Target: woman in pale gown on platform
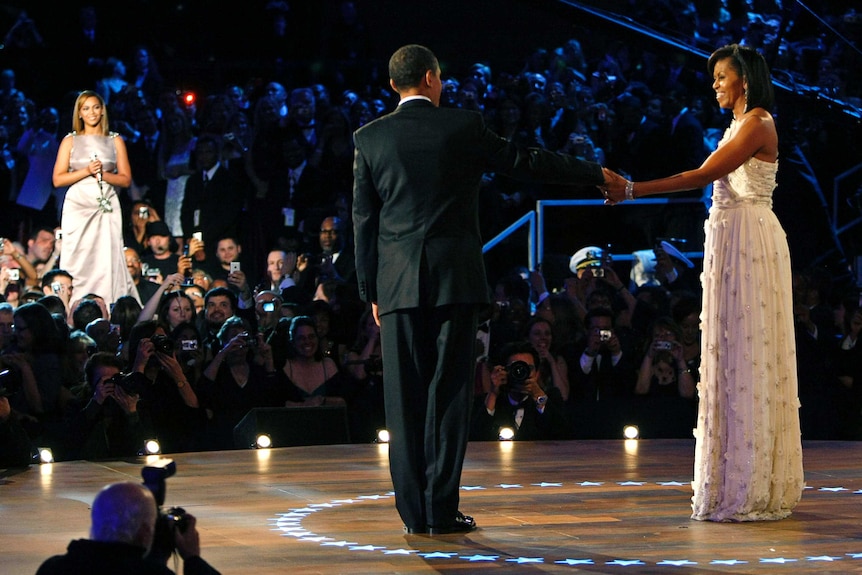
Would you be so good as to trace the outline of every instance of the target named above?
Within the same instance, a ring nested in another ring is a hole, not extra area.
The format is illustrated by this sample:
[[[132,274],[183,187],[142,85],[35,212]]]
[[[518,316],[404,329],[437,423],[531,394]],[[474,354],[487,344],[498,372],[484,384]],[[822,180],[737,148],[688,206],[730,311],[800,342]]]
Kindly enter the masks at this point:
[[[73,291],[78,298],[91,293],[99,294],[107,303],[114,303],[120,296],[130,295],[139,300],[137,290],[126,266],[123,249],[122,214],[117,191],[131,184],[131,172],[125,143],[119,135],[108,130],[108,116],[102,97],[93,91],[84,91],[77,97],[73,111],[73,131],[61,140],[53,173],[54,187],[68,187],[63,206],[61,221],[63,240],[59,266],[73,275]]]
[[[716,149],[699,168],[666,178],[632,183],[618,176],[604,191],[608,204],[647,195],[700,188],[714,181],[712,204],[706,226],[703,269],[702,348],[693,489],[692,519],[716,521],[748,521],[781,519],[790,515],[804,489],[791,284],[791,265],[785,233],[771,209],[778,165],[778,139],[772,114],[773,93],[766,62],[755,50],[732,44],[712,53],[708,65],[719,106],[733,112],[733,121]]]

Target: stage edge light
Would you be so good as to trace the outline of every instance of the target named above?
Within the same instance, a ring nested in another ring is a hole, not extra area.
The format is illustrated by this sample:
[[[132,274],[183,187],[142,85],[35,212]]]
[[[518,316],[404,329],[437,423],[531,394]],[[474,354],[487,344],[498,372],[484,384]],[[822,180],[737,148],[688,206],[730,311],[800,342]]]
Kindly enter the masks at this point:
[[[267,449],[272,447],[272,440],[269,434],[259,434],[256,438],[253,447],[256,449]]]
[[[623,437],[626,439],[639,439],[639,428],[635,425],[626,425],[623,429]]]
[[[143,450],[143,455],[156,455],[161,454],[161,447],[159,441],[154,438],[145,440]]]
[[[47,447],[37,447],[37,454],[39,463],[46,464],[54,462],[54,458],[53,453],[51,448]]]
[[[375,443],[389,443],[390,439],[390,434],[387,429],[383,428],[378,430],[376,436]]]
[[[498,437],[500,441],[509,441],[513,440],[515,433],[514,429],[507,427],[501,427],[499,430]]]

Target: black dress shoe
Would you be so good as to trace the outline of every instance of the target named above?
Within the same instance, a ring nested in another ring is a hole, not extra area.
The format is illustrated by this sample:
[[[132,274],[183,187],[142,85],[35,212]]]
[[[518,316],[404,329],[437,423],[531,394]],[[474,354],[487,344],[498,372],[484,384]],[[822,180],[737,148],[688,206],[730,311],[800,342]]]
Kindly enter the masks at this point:
[[[465,515],[459,511],[451,524],[442,526],[428,526],[428,534],[433,535],[441,535],[471,532],[477,528],[476,523],[472,516]]]

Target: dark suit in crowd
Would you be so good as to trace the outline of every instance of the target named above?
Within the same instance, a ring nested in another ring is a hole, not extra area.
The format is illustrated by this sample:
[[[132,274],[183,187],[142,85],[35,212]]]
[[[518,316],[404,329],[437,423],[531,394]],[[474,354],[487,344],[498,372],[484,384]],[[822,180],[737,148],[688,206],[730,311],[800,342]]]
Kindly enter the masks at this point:
[[[191,175],[186,182],[183,203],[181,209],[181,220],[184,233],[189,236],[196,231],[202,232],[207,251],[207,261],[216,261],[215,251],[219,239],[227,237],[239,238],[241,244],[243,237],[243,211],[249,190],[247,180],[236,170],[218,162],[218,145],[210,138],[201,137],[196,144],[197,173]]]
[[[442,88],[437,58],[426,48],[414,45],[401,48],[390,59],[390,83],[402,98],[397,110],[368,124],[355,132],[354,193],[353,215],[355,234],[357,280],[361,297],[377,310],[381,326],[386,422],[391,434],[390,467],[397,508],[408,531],[439,533],[470,530],[458,508],[460,477],[468,438],[476,354],[474,348],[478,311],[490,302],[478,221],[479,184],[483,173],[498,172],[522,179],[557,183],[602,184],[604,180],[600,165],[538,149],[519,148],[488,130],[478,112],[438,107]]]

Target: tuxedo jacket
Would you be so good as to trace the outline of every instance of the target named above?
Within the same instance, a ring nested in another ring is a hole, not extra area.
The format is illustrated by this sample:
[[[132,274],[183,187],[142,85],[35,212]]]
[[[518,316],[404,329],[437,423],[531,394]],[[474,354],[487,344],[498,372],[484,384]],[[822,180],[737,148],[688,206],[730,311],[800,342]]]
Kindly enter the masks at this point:
[[[393,112],[371,122],[355,132],[353,221],[358,289],[364,302],[377,302],[381,313],[410,308],[456,304],[489,304],[489,287],[484,266],[478,216],[479,186],[483,172],[499,172],[522,180],[558,183],[601,184],[604,180],[600,165],[540,149],[518,147],[490,131],[479,113],[459,109],[436,107],[425,99],[414,99],[403,103]]]
[[[182,229],[189,237],[193,231],[201,231],[207,250],[207,259],[215,260],[215,251],[218,240],[226,236],[232,236],[242,243],[241,218],[248,192],[245,180],[223,164],[214,172],[210,181],[204,184],[202,170],[187,178],[181,212]],[[199,210],[197,226],[194,213]]]

